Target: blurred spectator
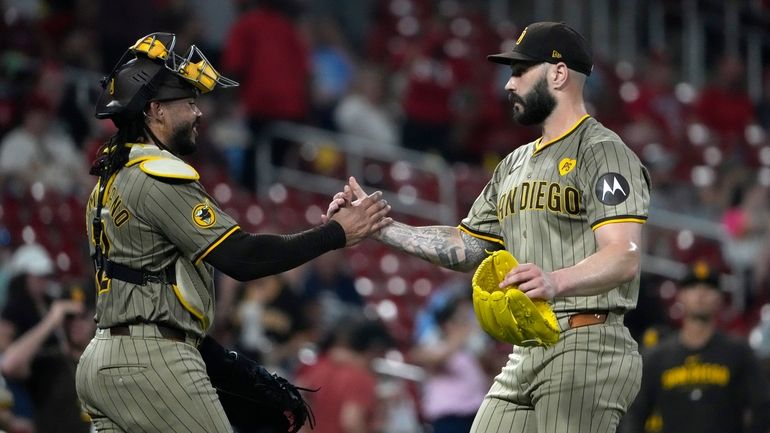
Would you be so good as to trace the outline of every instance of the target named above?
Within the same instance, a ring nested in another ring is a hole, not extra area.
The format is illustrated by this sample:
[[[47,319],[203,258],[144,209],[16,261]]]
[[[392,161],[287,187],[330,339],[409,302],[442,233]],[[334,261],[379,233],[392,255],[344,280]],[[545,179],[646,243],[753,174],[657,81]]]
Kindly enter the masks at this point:
[[[316,426],[313,433],[365,433],[378,431],[378,402],[376,390],[377,380],[370,366],[373,359],[384,354],[385,350],[392,345],[391,337],[382,324],[368,320],[347,318],[337,323],[320,347],[320,355],[316,363],[306,367],[298,372],[297,383],[305,387],[320,390],[308,395],[310,403],[316,416]]]
[[[755,295],[760,283],[765,282],[768,276],[767,267],[769,263],[770,255],[768,240],[770,233],[770,203],[768,203],[768,188],[760,185],[742,184],[734,188],[731,206],[725,212],[722,218],[722,225],[727,235],[723,247],[724,259],[733,272],[741,276],[746,281],[747,295]]]
[[[313,36],[312,61],[312,86],[313,106],[315,110],[315,124],[325,129],[334,129],[333,112],[339,101],[350,89],[355,73],[355,66],[348,45],[335,21],[328,17],[320,17],[312,23]]]
[[[34,433],[34,425],[28,420],[17,416],[10,410],[14,403],[14,399],[11,391],[7,388],[5,380],[0,376],[0,431],[5,431],[9,433]]]
[[[352,89],[340,102],[333,113],[336,125],[341,132],[370,139],[378,145],[394,147],[398,146],[398,131],[392,115],[388,110],[386,102],[386,78],[383,70],[373,64],[361,66],[358,72]]]
[[[75,367],[80,355],[92,336],[95,328],[92,318],[85,310],[81,292],[78,300],[62,298],[60,288],[55,285],[53,277],[53,263],[41,246],[25,244],[16,251],[11,263],[18,273],[11,284],[8,302],[0,315],[0,349],[2,353],[0,368],[4,377],[21,385],[19,391],[30,400],[34,423],[38,432],[90,432],[89,419],[82,414],[75,388]]]
[[[8,267],[12,276],[8,289],[8,298],[0,316],[0,351],[4,351],[15,337],[25,333],[42,319],[41,311],[46,309],[46,303],[50,298],[58,296],[60,288],[53,280],[54,264],[48,253],[42,246],[35,244],[27,244],[17,248],[11,257]]]
[[[379,21],[382,17],[375,14],[375,6],[379,3],[384,3],[378,0],[358,0],[354,2],[346,0],[316,0],[312,2],[308,2],[308,6],[311,8],[310,12],[314,15],[327,15],[334,18],[338,23],[341,32],[347,41],[352,44],[352,48],[359,54],[363,52],[367,38],[371,31],[371,27],[375,19]]]
[[[97,97],[93,84],[99,76],[94,72],[99,70],[101,62],[100,53],[96,46],[97,38],[93,31],[82,29],[75,29],[68,33],[62,43],[61,52],[61,59],[65,68],[66,79],[61,88],[61,96],[57,104],[57,114],[59,118],[66,127],[76,146],[81,149],[86,148],[86,140],[91,136],[93,113],[92,101]]]
[[[230,30],[222,56],[222,69],[241,83],[241,100],[254,138],[245,158],[247,162],[239,181],[248,188],[254,188],[256,177],[254,164],[256,148],[261,133],[275,120],[303,121],[308,117],[310,106],[309,84],[311,79],[310,55],[308,47],[289,14],[294,5],[294,1],[265,0],[259,2],[258,6],[241,14]],[[283,145],[277,147],[273,162],[281,162],[286,149]]]
[[[227,103],[223,103],[217,107],[221,110],[213,113],[210,130],[210,136],[213,143],[226,159],[229,173],[232,179],[241,180],[247,164],[254,164],[246,156],[249,148],[252,144],[252,137],[242,110],[239,106]]]
[[[343,253],[335,250],[325,254],[310,263],[304,282],[304,296],[309,299],[316,300],[327,294],[337,301],[357,308],[363,306],[364,300],[356,289],[349,265]]]
[[[717,273],[703,262],[695,264],[681,282],[677,298],[682,307],[683,317],[680,331],[665,340],[645,356],[642,387],[623,424],[626,432],[639,432],[652,431],[684,433],[765,432],[770,428],[770,390],[765,373],[745,341],[722,333],[718,328],[719,315],[722,310],[722,294]]]
[[[218,52],[224,44],[227,33],[236,17],[236,9],[238,4],[243,3],[235,1],[213,2],[206,0],[191,0],[193,10],[196,15],[196,21],[206,23],[201,29],[201,37],[202,43],[205,47],[204,52]]]
[[[9,132],[0,143],[0,176],[5,177],[6,182],[18,183],[24,192],[35,182],[40,181],[47,188],[66,194],[77,192],[85,179],[81,174],[85,172],[82,157],[67,134],[57,128],[50,103],[41,97],[33,96],[27,100],[22,125]]]
[[[241,300],[236,311],[240,332],[237,348],[256,360],[268,365],[286,367],[293,359],[297,349],[303,338],[302,333],[307,330],[301,298],[281,275],[272,275],[244,283]]]
[[[641,122],[651,122],[665,134],[660,143],[668,146],[677,145],[685,131],[683,124],[683,106],[674,93],[673,84],[674,78],[670,60],[665,53],[652,53],[648,56],[643,69],[638,73],[639,80],[635,84],[639,93],[636,98],[625,103],[625,107],[629,120],[634,123]]]
[[[451,296],[434,314],[435,320],[439,328],[438,338],[426,338],[418,343],[412,351],[412,358],[415,363],[424,367],[428,375],[424,384],[421,398],[423,414],[430,422],[433,433],[467,433],[470,429],[474,418],[491,383],[491,378],[486,375],[478,359],[480,347],[474,341],[480,336],[485,341],[478,328],[470,301],[465,297]]]
[[[760,320],[749,333],[749,343],[764,369],[766,377],[770,377],[770,303],[765,303],[760,310]]]
[[[420,40],[405,57],[401,69],[406,76],[407,83],[402,102],[405,119],[402,128],[402,146],[421,151],[431,151],[451,158],[456,151],[452,131],[454,115],[452,103],[453,97],[463,90],[459,87],[468,81],[470,74],[468,65],[449,57],[445,50],[446,32],[439,20],[435,19],[426,24],[428,28]]]
[[[738,141],[743,139],[744,130],[755,118],[754,106],[747,92],[744,66],[740,58],[726,56],[719,60],[716,76],[701,90],[694,107],[694,114],[696,118],[722,137],[724,146],[731,149]]]

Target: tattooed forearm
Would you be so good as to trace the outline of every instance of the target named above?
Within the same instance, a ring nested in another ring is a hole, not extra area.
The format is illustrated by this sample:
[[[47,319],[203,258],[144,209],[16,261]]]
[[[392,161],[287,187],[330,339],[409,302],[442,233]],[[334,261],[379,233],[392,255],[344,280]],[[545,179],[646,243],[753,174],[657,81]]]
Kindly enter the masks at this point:
[[[458,271],[468,271],[474,269],[486,256],[485,249],[490,251],[500,248],[494,244],[468,235],[455,227],[443,226],[413,227],[399,222],[395,222],[379,232],[378,239],[389,246],[446,268]]]
[[[465,249],[468,263],[471,264],[471,268],[475,268],[487,257],[489,252],[495,251],[501,249],[501,245],[474,237],[459,230],[458,231],[465,244]]]

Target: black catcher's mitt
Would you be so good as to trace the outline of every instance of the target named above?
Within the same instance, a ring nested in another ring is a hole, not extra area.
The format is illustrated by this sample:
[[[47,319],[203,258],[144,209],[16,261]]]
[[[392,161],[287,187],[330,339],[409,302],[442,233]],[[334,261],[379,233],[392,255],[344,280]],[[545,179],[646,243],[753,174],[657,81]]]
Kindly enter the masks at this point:
[[[296,433],[307,421],[313,428],[315,420],[311,408],[301,395],[300,391],[313,391],[295,386],[281,376],[270,373],[254,361],[234,351],[228,351],[210,337],[206,337],[200,345],[199,350],[206,365],[208,374],[231,424],[241,433]]]

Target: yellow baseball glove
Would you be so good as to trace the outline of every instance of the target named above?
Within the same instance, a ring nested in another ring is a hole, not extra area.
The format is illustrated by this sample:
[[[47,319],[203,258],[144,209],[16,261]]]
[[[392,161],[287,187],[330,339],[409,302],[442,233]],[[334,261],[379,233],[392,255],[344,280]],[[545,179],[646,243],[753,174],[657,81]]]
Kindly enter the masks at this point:
[[[505,291],[499,288],[499,284],[510,270],[519,264],[507,250],[498,250],[493,253],[480,264],[472,278],[474,311],[483,330],[498,340],[521,346],[546,346],[556,344],[560,333],[556,317],[549,304],[543,300],[532,300],[516,287],[508,287]]]

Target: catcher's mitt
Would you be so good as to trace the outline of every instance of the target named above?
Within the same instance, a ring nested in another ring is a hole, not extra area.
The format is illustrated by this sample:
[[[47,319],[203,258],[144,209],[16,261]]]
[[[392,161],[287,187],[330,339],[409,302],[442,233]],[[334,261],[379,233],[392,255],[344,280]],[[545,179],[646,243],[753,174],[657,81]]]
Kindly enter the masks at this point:
[[[508,287],[505,291],[499,288],[499,284],[510,270],[519,264],[507,250],[498,250],[493,253],[480,264],[472,279],[474,311],[483,330],[498,340],[521,346],[546,346],[556,344],[559,336],[559,327],[554,313],[547,302],[543,300],[532,300],[516,287]]]
[[[206,365],[208,374],[231,424],[240,431],[252,433],[296,433],[307,422],[314,428],[314,417],[311,409],[299,391],[315,391],[295,386],[282,377],[268,372],[254,361],[233,351],[228,351],[211,338],[206,336],[200,346],[199,350]]]

